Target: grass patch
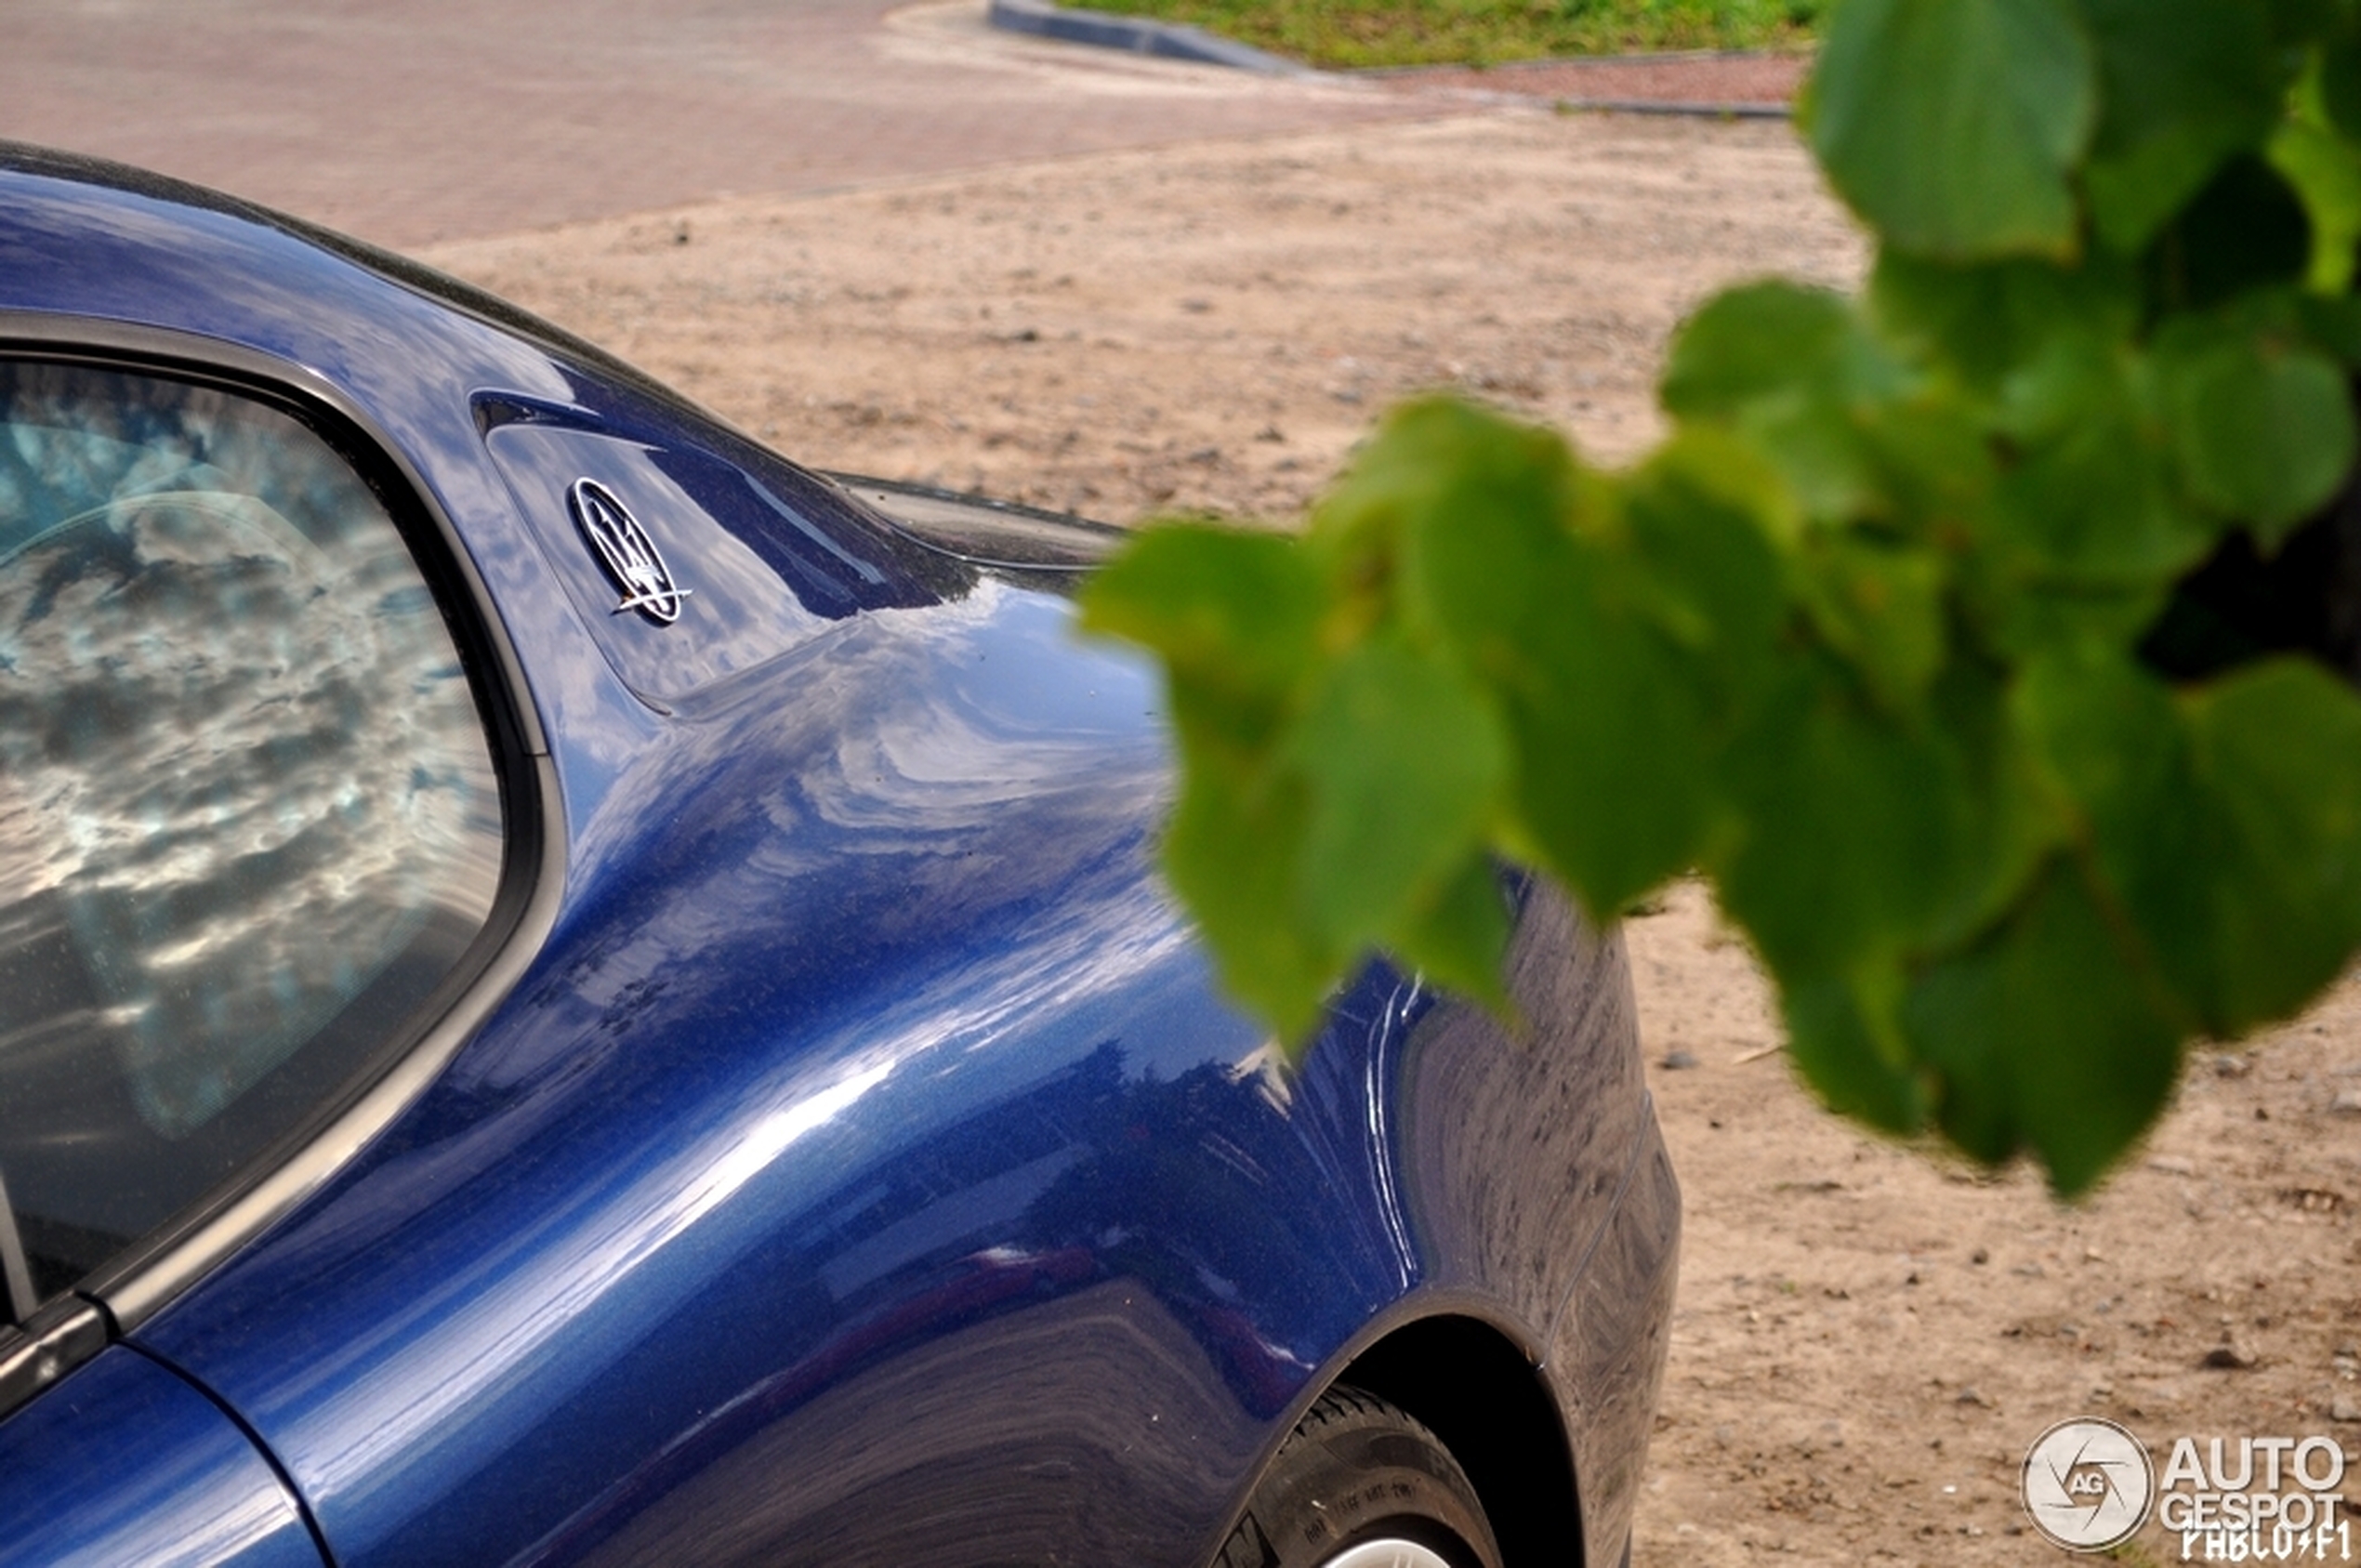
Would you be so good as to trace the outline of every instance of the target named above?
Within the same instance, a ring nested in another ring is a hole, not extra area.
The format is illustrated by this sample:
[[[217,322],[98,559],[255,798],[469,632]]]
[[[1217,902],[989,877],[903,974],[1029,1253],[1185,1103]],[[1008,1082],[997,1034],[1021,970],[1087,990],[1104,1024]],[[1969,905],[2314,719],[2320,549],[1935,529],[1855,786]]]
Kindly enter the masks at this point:
[[[1486,65],[1550,57],[1664,50],[1801,47],[1812,43],[1828,0],[1059,0],[1093,9],[1184,23],[1317,66],[1345,68],[1432,64]]]

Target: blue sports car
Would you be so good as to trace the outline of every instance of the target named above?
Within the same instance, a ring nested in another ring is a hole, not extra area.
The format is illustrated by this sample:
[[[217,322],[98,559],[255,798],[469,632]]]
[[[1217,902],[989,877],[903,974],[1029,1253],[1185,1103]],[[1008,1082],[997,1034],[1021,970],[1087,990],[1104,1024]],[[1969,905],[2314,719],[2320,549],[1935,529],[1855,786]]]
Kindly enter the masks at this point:
[[[1135,659],[1075,641],[1066,593],[1107,534],[1048,515],[803,470],[585,344],[436,274],[232,200],[115,166],[0,144],[0,1564],[270,1567],[825,1563],[904,1568],[1609,1568],[1623,1561],[1669,1324],[1680,1201],[1642,1080],[1623,953],[1544,888],[1509,884],[1520,1032],[1380,965],[1341,993],[1299,1071],[1223,997],[1153,865],[1171,771],[1156,685]]]

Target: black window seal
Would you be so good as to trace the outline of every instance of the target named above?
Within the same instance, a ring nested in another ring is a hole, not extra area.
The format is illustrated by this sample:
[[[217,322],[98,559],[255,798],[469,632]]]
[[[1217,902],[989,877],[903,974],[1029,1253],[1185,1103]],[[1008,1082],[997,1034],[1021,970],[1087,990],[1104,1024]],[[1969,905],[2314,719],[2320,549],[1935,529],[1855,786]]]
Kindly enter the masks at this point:
[[[499,878],[484,924],[441,985],[312,1112],[250,1158],[242,1169],[16,1326],[0,1326],[0,1418],[143,1323],[319,1189],[416,1099],[511,991],[545,943],[561,903],[566,848],[557,780],[522,665],[465,541],[413,464],[350,397],[315,371],[202,335],[99,319],[0,310],[0,355],[207,384],[292,415],[328,442],[385,501],[438,600],[471,675],[501,795],[506,831]]]

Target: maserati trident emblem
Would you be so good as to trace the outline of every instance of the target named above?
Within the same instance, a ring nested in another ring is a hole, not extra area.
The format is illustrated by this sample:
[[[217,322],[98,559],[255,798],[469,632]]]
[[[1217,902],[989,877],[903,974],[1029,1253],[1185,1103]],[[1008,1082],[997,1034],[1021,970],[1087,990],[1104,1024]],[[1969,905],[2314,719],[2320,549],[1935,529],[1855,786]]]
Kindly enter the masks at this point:
[[[652,537],[614,494],[597,481],[578,479],[571,488],[570,498],[575,520],[622,596],[612,613],[636,610],[655,624],[669,625],[677,621],[690,590],[678,586]]]

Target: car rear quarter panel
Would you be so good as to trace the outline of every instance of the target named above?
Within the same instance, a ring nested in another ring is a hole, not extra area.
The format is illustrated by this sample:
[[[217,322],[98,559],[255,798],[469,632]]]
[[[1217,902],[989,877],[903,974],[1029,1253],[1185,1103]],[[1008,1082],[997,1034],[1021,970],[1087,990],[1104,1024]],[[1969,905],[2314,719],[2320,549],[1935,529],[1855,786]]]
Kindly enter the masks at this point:
[[[1451,1011],[1382,972],[1353,992],[1305,1074],[1281,1075],[1260,1032],[1218,1000],[1199,950],[1149,873],[1148,837],[1167,774],[1152,691],[1135,666],[1075,654],[1062,601],[984,584],[956,606],[854,619],[665,730],[608,787],[578,850],[568,909],[515,999],[415,1108],[310,1208],[139,1334],[239,1408],[288,1466],[343,1562],[674,1560],[716,1532],[755,1556],[832,1545],[864,1560],[929,1563],[1198,1561],[1276,1424],[1365,1322],[1418,1289],[1486,1294],[1537,1330],[1553,1300],[1538,1240],[1524,1245],[1532,1283],[1499,1290],[1481,1272],[1513,1244],[1452,1233],[1465,1197],[1444,1190],[1423,1227],[1404,1200],[1427,1201],[1385,1110],[1422,1023]],[[1447,1026],[1433,1031],[1438,1061],[1483,1048]]]
[[[567,912],[514,1001],[413,1111],[318,1202],[140,1335],[240,1409],[288,1466],[343,1562],[748,1561],[832,1551],[901,1564],[1200,1561],[1285,1419],[1373,1320],[1431,1299],[1515,1324],[1536,1348],[1621,1176],[1636,1127],[1620,968],[1542,899],[1518,948],[1530,1006],[1561,1008],[1521,1048],[1488,1021],[1380,969],[1351,991],[1302,1074],[1280,1073],[1262,1034],[1219,1000],[1199,950],[1149,871],[1149,836],[1167,774],[1153,694],[1138,668],[1073,652],[1062,602],[985,584],[956,606],[855,619],[665,730],[609,787],[581,842]]]

